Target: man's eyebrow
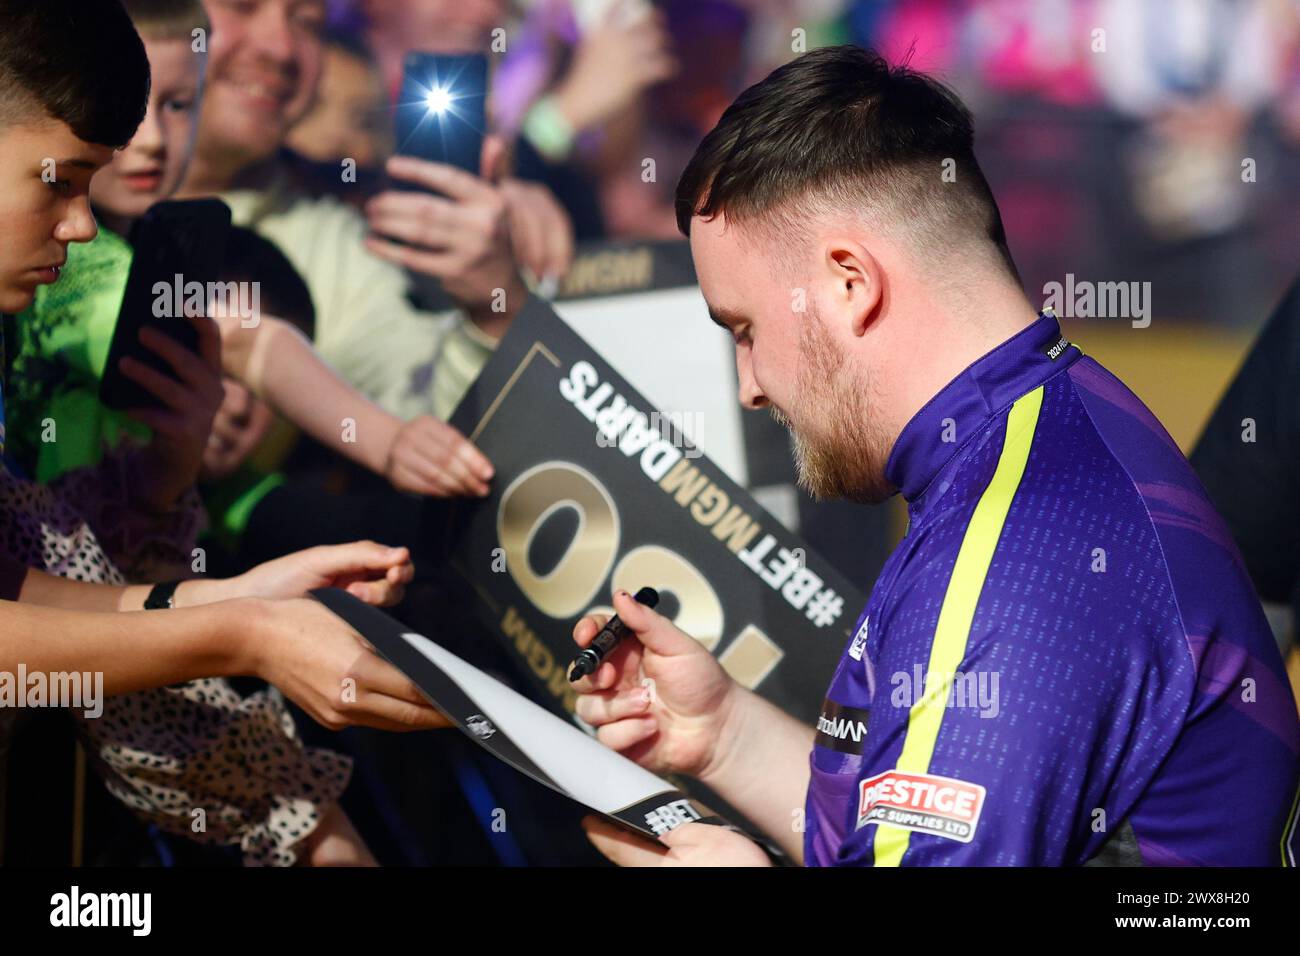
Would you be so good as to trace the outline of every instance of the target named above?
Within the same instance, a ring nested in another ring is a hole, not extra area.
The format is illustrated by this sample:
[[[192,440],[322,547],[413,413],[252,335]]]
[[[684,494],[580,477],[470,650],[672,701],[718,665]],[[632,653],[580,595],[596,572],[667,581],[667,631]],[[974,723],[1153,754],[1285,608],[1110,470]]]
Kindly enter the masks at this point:
[[[724,308],[716,308],[709,305],[708,312],[710,318],[713,323],[726,330],[730,330],[731,326],[739,323],[743,321],[743,317],[734,311]]]

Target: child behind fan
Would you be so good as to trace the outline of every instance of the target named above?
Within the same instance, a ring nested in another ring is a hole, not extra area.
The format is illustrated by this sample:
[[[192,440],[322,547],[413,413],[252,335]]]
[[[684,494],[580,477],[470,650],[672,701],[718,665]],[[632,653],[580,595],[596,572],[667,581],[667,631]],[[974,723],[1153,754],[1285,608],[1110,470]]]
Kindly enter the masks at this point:
[[[204,842],[237,845],[246,863],[373,862],[336,804],[349,772],[347,759],[322,749],[303,749],[278,693],[271,689],[243,699],[222,678],[208,677],[165,688],[139,675],[150,667],[119,665],[134,652],[136,634],[153,634],[165,619],[178,628],[174,643],[206,654],[206,639],[184,628],[228,618],[235,630],[242,606],[225,598],[292,596],[337,575],[324,565],[337,563],[344,550],[317,549],[225,582],[206,579],[171,587],[179,609],[145,613],[132,634],[120,632],[108,658],[91,644],[80,655],[99,653],[106,686],[128,686],[135,693],[109,692],[96,719],[73,712],[92,758],[113,795],[164,830]],[[31,569],[17,578],[20,604],[90,612],[140,608],[139,588],[127,588],[125,576],[101,544],[88,515],[118,539],[119,554],[130,555],[143,527],[184,555],[194,523],[175,524],[174,518],[186,510],[183,496],[161,501],[157,515],[137,495],[138,482],[111,479],[116,453],[67,472],[50,487],[25,481],[0,465],[0,557]],[[81,141],[81,129],[60,133],[67,121],[41,96],[49,88],[23,45],[0,43],[0,82],[17,86],[12,112],[0,116],[0,135],[26,149],[22,137]],[[147,449],[158,449],[155,474],[174,481],[178,451],[197,438],[200,457],[209,429],[184,417],[206,374],[219,392],[215,369],[194,357],[172,365],[189,373],[170,406],[178,421],[155,420]],[[28,228],[0,244],[0,289],[16,311],[32,300],[21,260],[40,242],[67,252],[94,237],[93,221],[86,215],[87,228],[72,234],[65,218],[47,235]],[[0,7],[0,31],[27,38],[40,52],[89,41],[75,18],[57,6],[40,13],[5,2]],[[147,87],[146,53],[112,0],[93,0],[84,11],[85,23],[104,22],[132,43],[143,73],[138,89]],[[8,612],[21,606],[7,602],[3,649],[42,661],[28,634],[45,615]],[[166,674],[254,673],[269,679],[283,675],[257,667],[223,671],[224,662],[214,655],[210,661],[161,666]],[[145,123],[145,141],[167,109],[167,71],[162,58]],[[298,616],[301,626],[314,626],[316,662],[324,659],[332,625],[307,606]],[[4,194],[21,205],[31,188],[16,162],[6,162]],[[261,626],[282,614],[266,604],[258,618],[243,617],[245,627],[266,635],[268,653],[281,654],[276,633]],[[132,5],[202,17],[198,4],[155,0]],[[45,643],[81,648],[80,636],[59,630],[52,615]],[[83,613],[75,618],[93,638],[108,613]],[[410,577],[398,548],[387,576],[392,585]],[[223,602],[224,614],[200,618],[185,605]],[[189,41],[150,34],[150,48],[180,43],[188,55]],[[27,211],[37,225],[52,218],[43,204]],[[69,202],[84,202],[85,182],[68,188]],[[88,143],[119,133],[87,128]],[[90,101],[80,76],[69,94]],[[210,629],[215,641],[233,640],[234,634]],[[176,654],[161,646],[154,652],[168,663]],[[77,57],[49,56],[45,61],[74,64]],[[291,665],[294,676],[305,676],[306,660]],[[386,587],[374,593],[375,603],[387,603]],[[195,827],[195,810],[202,808],[205,827]],[[71,309],[57,313],[75,323],[79,315]],[[207,330],[216,365],[215,329]],[[75,418],[62,416],[51,424],[75,424]],[[193,475],[173,488],[192,486]]]

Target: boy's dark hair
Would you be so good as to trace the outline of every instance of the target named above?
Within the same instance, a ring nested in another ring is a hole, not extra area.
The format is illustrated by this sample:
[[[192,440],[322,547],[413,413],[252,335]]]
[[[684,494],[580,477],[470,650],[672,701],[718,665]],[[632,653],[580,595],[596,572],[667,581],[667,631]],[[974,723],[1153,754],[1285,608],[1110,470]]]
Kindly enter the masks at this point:
[[[973,116],[954,92],[939,82],[904,65],[892,67],[875,51],[848,45],[813,50],[782,66],[741,94],[701,143],[678,182],[675,210],[680,231],[688,236],[693,215],[709,218],[724,211],[729,221],[752,221],[780,235],[798,234],[802,221],[818,211],[878,209],[877,226],[904,236],[931,258],[954,246],[954,239],[991,242],[1014,277],[1015,273],[997,204],[973,154]]]
[[[127,12],[140,35],[148,39],[180,39],[191,40],[195,29],[210,30],[210,21],[200,0],[122,0]]]
[[[374,55],[358,31],[332,27],[327,29],[323,37],[324,46],[335,48],[358,60],[370,66],[374,66]]]
[[[275,244],[250,229],[232,226],[227,242],[224,263],[220,278],[222,282],[259,282],[261,307],[263,311],[289,322],[311,339],[314,335],[315,308],[308,286],[294,267]]]
[[[120,148],[130,142],[146,112],[150,82],[149,66],[143,45],[119,0],[0,0],[0,126],[30,121],[45,116],[66,123],[79,138],[89,143]]]

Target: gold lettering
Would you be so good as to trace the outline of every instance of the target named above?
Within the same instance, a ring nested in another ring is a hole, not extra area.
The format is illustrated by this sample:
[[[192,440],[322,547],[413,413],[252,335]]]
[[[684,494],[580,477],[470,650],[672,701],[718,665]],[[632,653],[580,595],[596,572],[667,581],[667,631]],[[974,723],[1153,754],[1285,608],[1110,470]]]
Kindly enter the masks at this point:
[[[762,528],[738,505],[734,505],[726,516],[719,520],[712,530],[714,536],[725,543],[728,549],[737,554],[749,544]]]
[[[689,459],[682,458],[659,483],[662,489],[671,494],[675,493],[675,498],[679,505],[686,506],[709,482],[709,478],[689,463]]]
[[[498,539],[505,552],[507,570],[523,593],[541,611],[558,620],[573,617],[592,601],[612,566],[619,544],[619,522],[616,506],[602,483],[592,473],[568,462],[552,461],[533,467],[518,477],[503,493],[497,516]],[[570,542],[558,564],[543,577],[534,570],[529,559],[529,549],[537,529],[560,507],[569,506],[582,516],[577,537]]]
[[[562,295],[571,296],[593,293],[606,293],[648,288],[653,279],[653,254],[650,248],[642,247],[628,250],[608,250],[579,257],[570,270],[562,287]]]
[[[690,509],[692,516],[700,523],[706,526],[712,525],[725,513],[730,503],[729,496],[716,485],[711,485],[700,493],[697,499]],[[710,502],[715,504],[710,513]]]
[[[718,658],[719,663],[728,674],[742,686],[751,690],[757,687],[772,671],[785,654],[762,630],[751,624],[746,627]]]

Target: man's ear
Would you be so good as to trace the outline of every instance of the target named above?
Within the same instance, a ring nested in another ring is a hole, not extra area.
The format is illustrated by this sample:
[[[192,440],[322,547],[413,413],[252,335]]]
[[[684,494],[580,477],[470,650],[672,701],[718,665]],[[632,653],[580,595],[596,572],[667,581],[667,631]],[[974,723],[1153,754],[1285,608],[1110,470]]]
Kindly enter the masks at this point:
[[[861,242],[849,236],[833,235],[825,241],[823,262],[829,282],[829,298],[851,322],[851,334],[861,336],[874,319],[883,301],[884,293],[884,275],[879,262]]]

